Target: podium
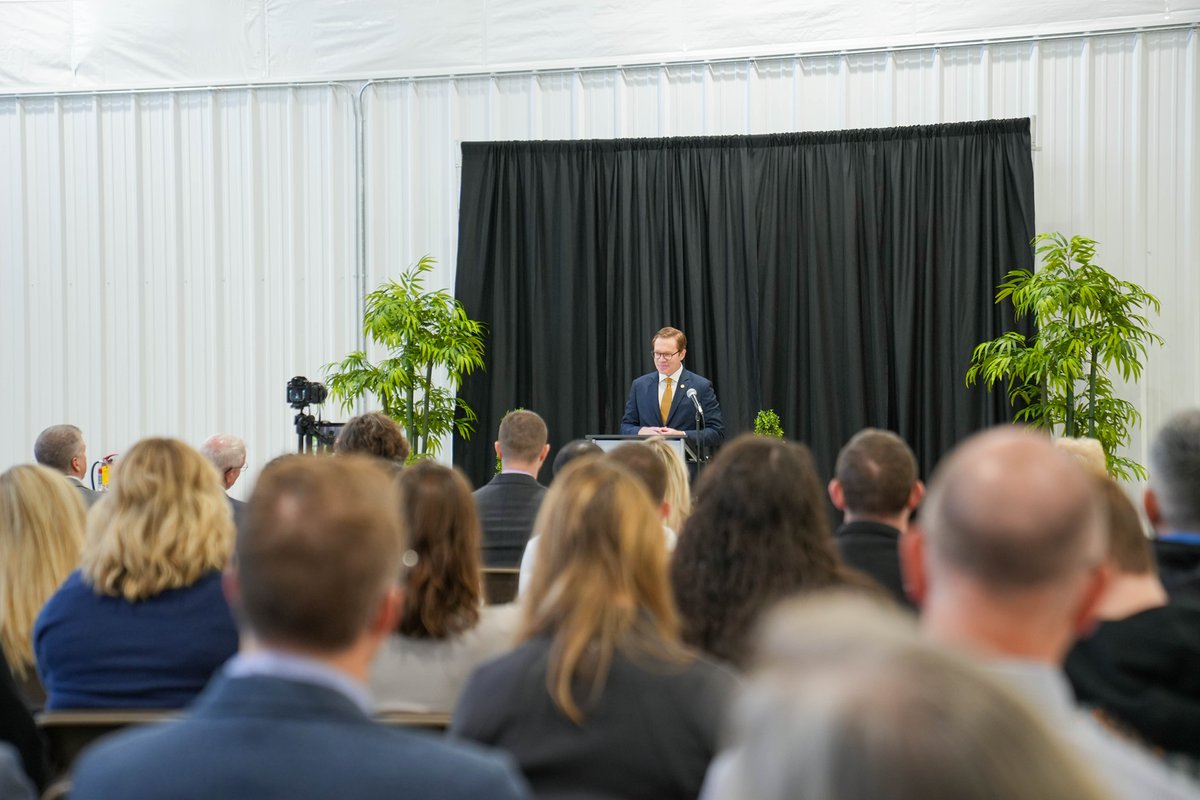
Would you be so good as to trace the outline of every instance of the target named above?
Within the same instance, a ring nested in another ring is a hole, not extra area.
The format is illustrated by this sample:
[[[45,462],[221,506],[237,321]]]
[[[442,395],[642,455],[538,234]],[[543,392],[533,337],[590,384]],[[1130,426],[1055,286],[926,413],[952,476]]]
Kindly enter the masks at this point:
[[[688,441],[686,435],[630,435],[588,434],[584,438],[593,442],[606,452],[629,442],[639,442],[656,436],[666,441],[677,453],[693,472],[698,465],[705,463],[696,450]]]

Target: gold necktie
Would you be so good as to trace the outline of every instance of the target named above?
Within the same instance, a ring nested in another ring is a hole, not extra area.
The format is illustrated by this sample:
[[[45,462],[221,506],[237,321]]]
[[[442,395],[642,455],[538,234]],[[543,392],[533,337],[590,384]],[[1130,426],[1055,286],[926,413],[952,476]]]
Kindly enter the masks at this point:
[[[667,377],[664,391],[660,403],[660,413],[663,425],[666,425],[673,397],[672,386],[672,379]]]

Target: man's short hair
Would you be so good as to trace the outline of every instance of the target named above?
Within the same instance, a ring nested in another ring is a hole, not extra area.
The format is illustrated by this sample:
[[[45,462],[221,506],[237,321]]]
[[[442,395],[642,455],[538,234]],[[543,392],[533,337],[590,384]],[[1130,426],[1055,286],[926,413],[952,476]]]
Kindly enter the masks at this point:
[[[639,478],[647,490],[652,501],[657,506],[661,505],[666,499],[669,477],[666,465],[654,450],[642,443],[632,442],[617,447],[608,454],[609,459],[622,465]]]
[[[1150,448],[1149,484],[1156,496],[1163,519],[1169,529],[1177,531],[1200,531],[1200,409],[1191,409],[1177,414],[1170,418],[1157,434]]]
[[[529,463],[537,459],[548,440],[548,431],[545,422],[537,413],[527,410],[515,410],[506,414],[499,425],[498,438],[503,459],[521,463]]]
[[[1108,558],[1119,571],[1131,575],[1157,574],[1152,545],[1147,537],[1140,517],[1136,508],[1120,485],[1109,477],[1096,479],[1100,491],[1108,522]]]
[[[903,439],[893,432],[874,428],[866,428],[854,435],[842,449],[837,458],[835,475],[841,486],[846,508],[851,512],[884,515],[896,514],[905,509],[918,476],[917,462],[911,449]]]
[[[651,345],[653,347],[655,341],[662,339],[674,339],[678,351],[686,350],[687,345],[687,339],[684,333],[680,330],[676,328],[668,326],[662,328],[656,332],[652,338]]]
[[[200,452],[223,474],[229,470],[242,467],[246,459],[246,449],[244,441],[238,437],[227,434],[214,434],[205,440],[200,447]]]
[[[1069,455],[1054,447],[1047,438],[1012,426],[974,435],[948,455],[936,469],[921,510],[921,520],[932,560],[995,590],[1024,590],[1054,583],[1103,560],[1107,537],[1105,521],[1093,480]]]
[[[84,443],[82,433],[78,427],[68,424],[62,424],[49,427],[42,431],[34,444],[34,456],[37,463],[53,468],[65,473],[70,472],[70,463],[72,459],[81,455],[84,451]]]
[[[403,466],[410,454],[410,445],[400,425],[394,420],[381,412],[370,412],[353,418],[343,426],[334,443],[334,452],[338,454],[348,454],[355,453],[373,456]]]
[[[328,653],[346,649],[367,628],[388,588],[398,583],[407,534],[395,485],[387,469],[366,456],[330,457],[297,456],[280,457],[263,469],[249,503],[246,526],[237,536],[236,557],[241,597],[239,618],[263,643],[291,645]]]

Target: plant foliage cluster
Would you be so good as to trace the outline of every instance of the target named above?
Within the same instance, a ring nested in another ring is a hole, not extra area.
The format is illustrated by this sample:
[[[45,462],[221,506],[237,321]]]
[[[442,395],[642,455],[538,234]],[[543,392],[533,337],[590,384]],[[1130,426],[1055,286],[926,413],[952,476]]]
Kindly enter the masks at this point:
[[[326,365],[328,389],[346,412],[358,398],[371,393],[381,402],[383,412],[399,422],[405,429],[414,457],[438,453],[443,435],[455,430],[466,439],[474,430],[475,412],[456,395],[465,376],[483,365],[485,325],[470,318],[460,303],[446,290],[428,291],[424,285],[425,276],[437,262],[426,255],[413,267],[366,295],[363,326],[365,337],[385,351],[385,359],[373,364],[364,350],[352,352],[339,363]],[[445,386],[434,381],[444,375]]]
[[[965,378],[968,387],[981,379],[990,391],[997,381],[1006,381],[1009,400],[1018,408],[1015,419],[1063,436],[1096,438],[1103,445],[1110,475],[1123,479],[1147,476],[1143,466],[1117,454],[1118,449],[1128,444],[1132,428],[1140,424],[1142,416],[1130,402],[1116,396],[1110,374],[1117,373],[1127,382],[1139,380],[1149,344],[1162,345],[1162,338],[1151,331],[1144,309],[1160,310],[1160,300],[1136,284],[1118,279],[1094,262],[1096,242],[1085,237],[1046,233],[1032,240],[1044,263],[1039,271],[1011,270],[999,286],[996,302],[1011,301],[1016,319],[1032,314],[1038,332],[1030,339],[1014,330],[976,346]]]
[[[754,422],[754,433],[758,435],[770,436],[777,438],[784,438],[784,434],[778,414],[772,409],[764,409],[757,412]]]

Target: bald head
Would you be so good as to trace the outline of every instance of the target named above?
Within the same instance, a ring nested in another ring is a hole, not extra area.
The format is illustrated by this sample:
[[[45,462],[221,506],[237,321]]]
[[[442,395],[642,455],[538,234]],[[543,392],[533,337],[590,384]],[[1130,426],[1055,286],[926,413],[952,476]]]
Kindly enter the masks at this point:
[[[991,590],[1008,591],[1039,588],[1096,565],[1104,558],[1107,531],[1094,485],[1073,458],[1054,447],[1048,438],[1016,428],[1000,428],[975,436],[958,448],[936,469],[921,515],[931,570],[946,570]]]

